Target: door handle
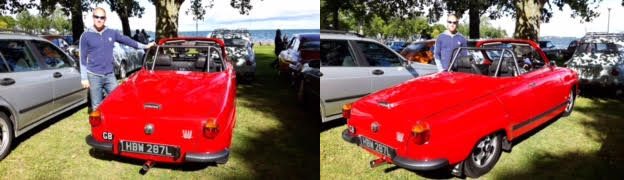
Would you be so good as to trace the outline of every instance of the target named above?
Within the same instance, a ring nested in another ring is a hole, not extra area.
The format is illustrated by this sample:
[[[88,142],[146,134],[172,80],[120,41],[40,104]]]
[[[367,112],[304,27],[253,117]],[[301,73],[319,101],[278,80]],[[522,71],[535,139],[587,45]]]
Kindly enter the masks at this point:
[[[535,87],[536,85],[536,83],[535,82],[531,82],[529,85],[529,87]]]
[[[4,78],[0,81],[0,85],[4,86],[8,86],[14,84],[15,82],[15,80],[11,78]]]
[[[58,78],[62,77],[62,74],[59,72],[55,72],[53,75],[54,78]]]
[[[384,73],[385,72],[379,69],[376,69],[372,71],[372,74],[375,75],[383,75]]]

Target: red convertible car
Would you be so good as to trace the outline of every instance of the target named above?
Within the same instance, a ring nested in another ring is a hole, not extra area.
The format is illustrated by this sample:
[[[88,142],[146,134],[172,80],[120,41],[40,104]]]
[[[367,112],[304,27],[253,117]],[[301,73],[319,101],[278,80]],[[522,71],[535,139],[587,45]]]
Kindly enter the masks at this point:
[[[227,163],[235,120],[235,74],[225,52],[223,40],[207,38],[175,38],[161,40],[156,47],[149,50],[142,68],[125,82],[115,89],[89,117],[92,134],[86,137],[86,142],[97,150],[105,151],[118,155],[147,161],[143,168],[145,172],[156,162],[172,163],[176,164],[185,162],[216,163]]]
[[[344,140],[358,145],[379,158],[370,162],[371,168],[387,162],[411,170],[428,170],[447,168],[456,176],[478,177],[490,171],[498,160],[502,150],[511,151],[512,141],[548,121],[571,113],[578,90],[578,76],[573,70],[557,67],[549,61],[536,43],[528,40],[502,39],[479,41],[476,47],[457,48],[447,71],[412,79],[396,86],[376,92],[343,107],[343,115],[347,120],[347,127],[341,135]]]

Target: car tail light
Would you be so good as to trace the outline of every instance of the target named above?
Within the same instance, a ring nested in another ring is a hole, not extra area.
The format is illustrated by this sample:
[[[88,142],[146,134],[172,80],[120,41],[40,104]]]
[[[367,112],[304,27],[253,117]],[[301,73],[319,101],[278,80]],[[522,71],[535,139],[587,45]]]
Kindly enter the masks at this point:
[[[102,123],[101,112],[96,110],[96,111],[91,112],[89,116],[89,121],[92,127],[96,127],[100,125]]]
[[[219,130],[218,129],[218,125],[216,119],[212,118],[206,121],[203,126],[203,133],[206,138],[213,139],[217,134]]]
[[[620,75],[619,74],[619,71],[615,68],[613,68],[611,72],[611,75],[616,76]]]
[[[343,112],[343,118],[347,119],[351,118],[350,117],[352,106],[352,104],[350,103],[346,104],[344,104],[342,108]]]
[[[426,143],[429,141],[430,137],[430,128],[428,124],[423,122],[418,121],[415,126],[413,126],[411,130],[413,138],[412,136],[412,138],[415,144],[421,145]]]

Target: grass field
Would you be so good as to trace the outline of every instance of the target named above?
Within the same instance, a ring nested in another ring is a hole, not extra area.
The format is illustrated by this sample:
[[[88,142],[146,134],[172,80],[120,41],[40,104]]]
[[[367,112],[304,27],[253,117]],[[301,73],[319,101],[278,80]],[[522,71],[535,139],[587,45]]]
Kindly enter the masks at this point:
[[[281,82],[268,64],[275,59],[272,46],[256,46],[257,72],[256,81],[250,84],[239,84],[237,94],[237,126],[234,132],[229,163],[224,165],[212,166],[194,164],[179,166],[157,164],[145,176],[138,173],[143,161],[121,158],[93,151],[85,142],[85,138],[90,132],[87,111],[84,106],[44,124],[16,139],[13,150],[0,164],[0,179],[105,179],[135,179],[142,177],[165,179],[241,179],[258,178],[299,179],[303,178],[318,179],[318,120],[312,115],[306,113],[296,105],[294,93],[285,82]]]
[[[596,97],[588,98],[582,97],[577,99],[574,111],[569,117],[561,118],[540,130],[534,132],[525,139],[515,143],[511,153],[503,153],[500,159],[492,171],[479,179],[619,179],[623,179],[624,165],[624,102],[620,100],[607,99]],[[367,163],[375,158],[361,148],[343,141],[340,134],[345,128],[344,119],[327,125],[321,133],[321,179],[408,179],[453,178],[441,171],[425,172],[414,172],[399,168],[393,165],[383,165],[372,170]]]

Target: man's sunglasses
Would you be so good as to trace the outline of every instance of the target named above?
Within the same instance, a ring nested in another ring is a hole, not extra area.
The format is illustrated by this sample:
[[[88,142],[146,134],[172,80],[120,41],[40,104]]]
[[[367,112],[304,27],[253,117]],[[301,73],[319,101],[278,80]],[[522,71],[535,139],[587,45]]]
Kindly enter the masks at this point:
[[[447,21],[447,23],[452,24],[458,24],[458,21]]]
[[[106,19],[106,16],[101,16],[93,15],[94,20],[95,19],[99,19],[104,20]]]

